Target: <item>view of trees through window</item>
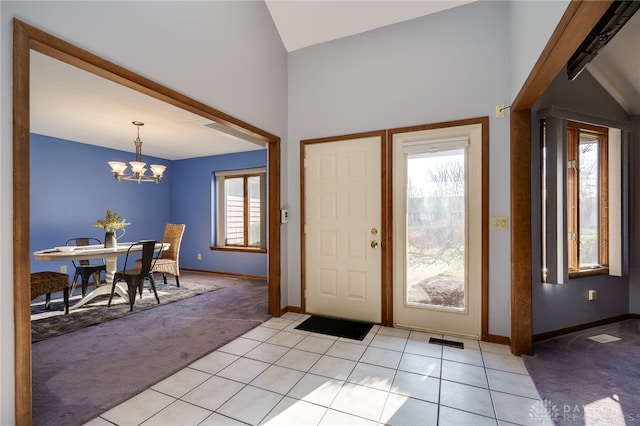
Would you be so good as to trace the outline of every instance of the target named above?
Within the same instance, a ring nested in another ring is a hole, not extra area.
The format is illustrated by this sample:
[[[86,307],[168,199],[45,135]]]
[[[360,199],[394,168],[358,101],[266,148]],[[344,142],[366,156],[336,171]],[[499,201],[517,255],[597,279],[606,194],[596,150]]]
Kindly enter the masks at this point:
[[[579,177],[580,227],[580,265],[595,265],[599,264],[599,237],[598,233],[599,225],[599,161],[598,144],[596,140],[595,144],[591,138],[582,139],[579,148]]]
[[[432,153],[410,154],[407,161],[407,303],[459,310],[465,307],[466,228],[465,205],[466,207],[465,152],[462,148]]]
[[[608,199],[607,182],[608,176],[607,153],[607,129],[573,122],[568,122],[567,149],[568,167],[567,171],[568,251],[569,272],[577,271],[608,265],[607,243],[608,229]]]

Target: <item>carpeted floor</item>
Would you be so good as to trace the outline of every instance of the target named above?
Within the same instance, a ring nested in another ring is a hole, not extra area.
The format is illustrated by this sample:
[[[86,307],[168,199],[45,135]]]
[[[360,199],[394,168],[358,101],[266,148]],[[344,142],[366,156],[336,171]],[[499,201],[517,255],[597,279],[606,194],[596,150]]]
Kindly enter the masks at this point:
[[[582,331],[534,343],[534,356],[523,356],[524,362],[542,398],[547,403],[556,425],[626,425],[640,423],[640,319],[632,319]],[[589,338],[603,335],[620,339],[607,343],[600,343]]]
[[[181,281],[197,280],[219,286],[218,290],[200,294],[190,298],[163,305],[32,344],[33,396],[33,425],[61,426],[81,425],[170,375],[267,320],[267,286],[265,281],[222,277],[216,275],[182,272]]]

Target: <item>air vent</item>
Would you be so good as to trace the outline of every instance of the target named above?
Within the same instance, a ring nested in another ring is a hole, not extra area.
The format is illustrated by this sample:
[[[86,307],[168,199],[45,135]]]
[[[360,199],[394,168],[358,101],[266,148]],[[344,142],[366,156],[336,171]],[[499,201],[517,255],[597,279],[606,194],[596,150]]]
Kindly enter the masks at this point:
[[[215,122],[209,122],[204,126],[215,130],[223,133],[235,139],[243,141],[252,143],[260,146],[264,148],[267,146],[267,141],[260,138],[235,129],[229,126]]]

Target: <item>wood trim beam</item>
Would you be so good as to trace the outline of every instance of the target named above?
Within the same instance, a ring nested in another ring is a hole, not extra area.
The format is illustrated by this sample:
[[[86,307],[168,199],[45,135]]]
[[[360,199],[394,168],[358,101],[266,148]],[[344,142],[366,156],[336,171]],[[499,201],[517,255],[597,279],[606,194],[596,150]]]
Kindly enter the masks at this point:
[[[393,275],[394,271],[393,251],[394,247],[393,218],[393,152],[390,133],[385,131],[383,140],[382,151],[382,161],[383,167],[381,179],[382,177],[382,226],[383,232],[381,236],[381,245],[383,261],[382,276],[383,283],[387,283],[382,289],[382,301],[383,305],[382,320],[382,326],[393,327],[394,319]]]
[[[92,73],[177,107],[228,126],[235,130],[268,143],[278,137],[225,113],[209,106],[131,71],[30,25],[15,19],[22,25],[29,34],[30,48],[76,67]]]
[[[511,112],[511,230],[511,337],[510,341],[512,353],[516,355],[527,354],[532,354],[533,350],[532,339],[532,244],[531,221],[531,117],[530,110]]]
[[[30,309],[26,308],[30,306],[30,247],[29,243],[30,239],[30,174],[24,170],[29,171],[30,151],[29,135],[30,125],[29,105],[30,61],[29,34],[20,22],[14,21],[13,35],[14,39],[13,62],[13,239],[14,243],[13,250],[14,338],[15,378],[15,425],[32,425],[32,368],[31,345]]]
[[[489,302],[490,298],[489,277],[489,259],[490,255],[489,246],[489,212],[490,190],[489,182],[490,156],[489,121],[489,117],[482,117],[482,159],[482,222],[482,271],[481,284],[482,288],[481,311],[481,338],[484,342],[489,340]]]
[[[511,111],[530,109],[537,100],[548,87],[553,80],[564,67],[571,56],[580,45],[612,3],[612,1],[588,1],[574,0],[568,5],[566,10],[517,96],[512,104]]]
[[[275,317],[281,316],[282,309],[281,290],[281,226],[280,219],[281,197],[281,143],[280,138],[274,137],[270,142],[268,148],[268,157],[267,178],[268,192],[267,196],[268,210],[268,248],[267,264],[268,286],[268,313]]]
[[[532,290],[533,276],[532,253],[531,212],[531,109],[536,100],[540,97],[612,3],[612,1],[583,1],[573,0],[569,5],[527,79],[512,104],[511,111],[511,131],[510,152],[511,162],[511,278],[511,350],[514,355],[533,354],[532,323]]]

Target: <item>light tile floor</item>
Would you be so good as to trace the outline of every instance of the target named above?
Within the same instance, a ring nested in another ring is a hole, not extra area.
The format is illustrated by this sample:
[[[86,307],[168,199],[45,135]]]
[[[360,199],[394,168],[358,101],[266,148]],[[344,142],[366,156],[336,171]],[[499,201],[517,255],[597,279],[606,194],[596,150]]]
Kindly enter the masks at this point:
[[[540,411],[544,405],[521,359],[510,354],[508,346],[413,331],[375,326],[362,342],[305,332],[293,329],[308,315],[288,313],[282,317],[272,319],[89,422],[89,426],[116,425],[298,425],[476,425],[552,424]],[[431,336],[464,342],[464,350],[427,343]]]

